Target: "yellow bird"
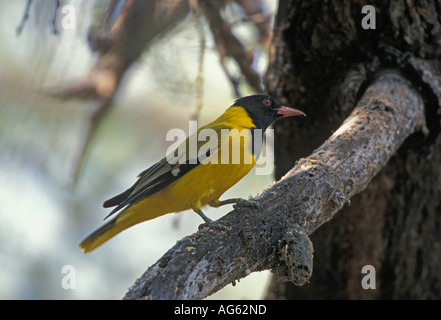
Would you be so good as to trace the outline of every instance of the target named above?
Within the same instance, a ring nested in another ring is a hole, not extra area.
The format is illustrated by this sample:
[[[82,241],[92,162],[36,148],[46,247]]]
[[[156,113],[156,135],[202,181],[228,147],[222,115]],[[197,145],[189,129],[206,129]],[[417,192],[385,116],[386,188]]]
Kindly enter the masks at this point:
[[[198,129],[196,133],[187,138],[176,150],[140,174],[137,181],[130,188],[118,195],[104,202],[103,207],[116,207],[106,218],[119,211],[115,218],[109,221],[86,238],[79,246],[85,252],[91,251],[120,232],[138,223],[155,218],[164,214],[192,209],[199,214],[209,227],[223,228],[223,226],[205,216],[201,208],[207,205],[215,207],[230,203],[236,203],[244,205],[253,204],[251,200],[237,199],[219,200],[222,194],[243,178],[254,166],[260,154],[264,131],[278,118],[289,116],[306,115],[301,111],[281,105],[279,101],[268,95],[259,94],[240,98],[213,122]]]

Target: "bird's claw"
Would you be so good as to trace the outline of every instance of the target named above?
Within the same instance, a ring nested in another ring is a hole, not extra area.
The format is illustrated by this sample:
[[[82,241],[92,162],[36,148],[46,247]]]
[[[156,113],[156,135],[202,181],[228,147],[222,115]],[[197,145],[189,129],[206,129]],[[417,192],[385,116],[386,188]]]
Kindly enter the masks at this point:
[[[238,207],[244,207],[256,209],[260,210],[263,208],[261,204],[258,201],[254,200],[249,200],[238,198],[235,204]]]
[[[228,231],[228,228],[222,224],[216,221],[210,220],[200,225],[199,226],[199,230],[204,228],[206,227],[219,230],[220,231]]]

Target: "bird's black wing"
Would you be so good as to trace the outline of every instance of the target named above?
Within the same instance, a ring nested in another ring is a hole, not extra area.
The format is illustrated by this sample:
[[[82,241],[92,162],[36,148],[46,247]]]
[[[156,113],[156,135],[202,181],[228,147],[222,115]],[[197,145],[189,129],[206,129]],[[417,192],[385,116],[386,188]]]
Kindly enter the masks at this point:
[[[160,161],[138,175],[138,179],[133,186],[120,194],[104,202],[103,206],[106,208],[116,206],[105,219],[124,208],[163,189],[187,173],[200,164],[205,159],[216,153],[221,143],[217,142],[209,145],[202,141],[197,141],[197,149],[200,156],[188,156],[189,137],[183,143],[185,148],[178,147],[175,151],[171,153],[174,157],[172,162],[169,156],[165,157]],[[217,126],[212,129],[219,133],[221,129],[229,127],[224,126]],[[198,151],[203,151],[202,153]]]
[[[128,189],[120,194],[117,195],[112,198],[107,200],[103,203],[103,207],[106,208],[117,206],[127,199],[133,191],[138,185],[141,181],[141,179],[138,179],[133,186],[132,186]],[[138,178],[140,178],[145,175],[149,175],[151,174],[157,169],[161,166],[161,162],[158,162],[142,172],[138,175]]]

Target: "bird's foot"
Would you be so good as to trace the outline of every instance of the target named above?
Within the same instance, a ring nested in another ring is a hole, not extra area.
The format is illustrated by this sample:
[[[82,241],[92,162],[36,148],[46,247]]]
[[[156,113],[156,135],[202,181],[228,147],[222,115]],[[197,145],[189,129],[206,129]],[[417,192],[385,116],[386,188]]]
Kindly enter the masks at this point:
[[[229,199],[220,201],[221,200],[214,201],[208,204],[214,207],[219,207],[228,204],[232,204],[238,207],[244,207],[262,210],[262,206],[258,201],[254,200],[250,200],[239,198],[231,198],[233,199]]]
[[[199,227],[199,229],[201,229],[205,227],[216,229],[222,231],[228,231],[227,227],[223,225],[216,221],[214,221],[209,218],[208,218],[200,209],[195,211],[204,221],[206,223],[201,224]]]

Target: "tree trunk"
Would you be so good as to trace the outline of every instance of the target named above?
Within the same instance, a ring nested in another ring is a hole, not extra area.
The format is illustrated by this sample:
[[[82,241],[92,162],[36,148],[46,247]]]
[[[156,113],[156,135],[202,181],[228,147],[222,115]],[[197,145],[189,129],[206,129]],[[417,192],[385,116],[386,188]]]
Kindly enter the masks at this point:
[[[364,1],[331,1],[288,0],[279,2],[270,63],[266,77],[266,84],[270,94],[281,99],[284,104],[297,106],[308,114],[308,121],[284,121],[276,126],[276,178],[278,179],[293,166],[296,160],[311,153],[338,128],[369,85],[384,68],[396,70],[408,80],[424,99],[426,126],[409,137],[394,156],[363,192],[353,198],[350,206],[346,206],[330,221],[317,230],[311,237],[314,248],[314,270],[308,284],[298,287],[289,282],[279,282],[274,278],[266,296],[271,299],[394,299],[405,298],[416,299],[441,299],[441,139],[440,135],[441,77],[441,2],[433,0],[409,2],[404,0],[369,2],[375,9],[376,29],[364,29],[361,22],[367,15],[362,13]],[[375,289],[362,289],[363,276],[362,267],[369,264],[375,268]]]

